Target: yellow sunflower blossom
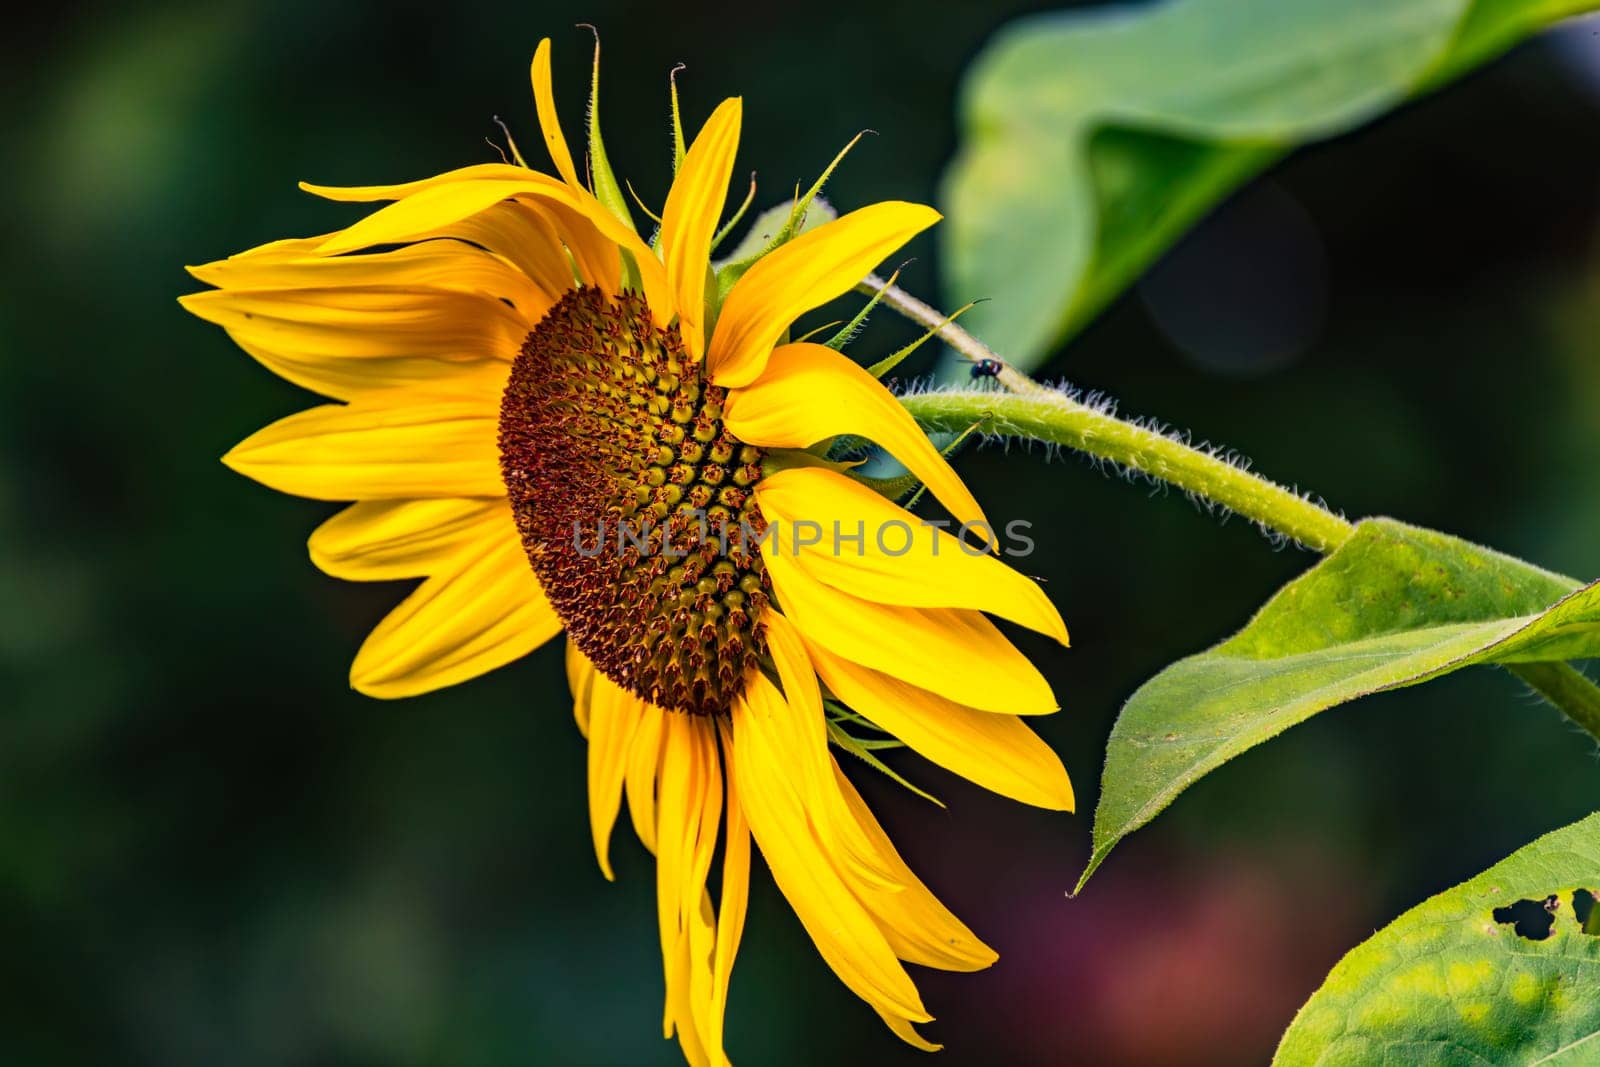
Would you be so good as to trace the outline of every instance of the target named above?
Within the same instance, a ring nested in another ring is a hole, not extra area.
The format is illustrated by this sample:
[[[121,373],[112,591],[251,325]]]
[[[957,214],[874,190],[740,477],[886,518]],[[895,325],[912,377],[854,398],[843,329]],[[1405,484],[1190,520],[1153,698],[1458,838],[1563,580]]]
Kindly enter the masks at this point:
[[[557,177],[517,164],[479,164],[406,185],[308,190],[332,200],[388,203],[336,234],[275,242],[192,271],[214,289],[182,300],[274,373],[335,401],[282,419],[248,438],[224,457],[230,468],[288,494],[353,503],[313,532],[310,556],[328,574],[350,580],[423,580],[368,636],[351,667],[351,685],[373,697],[406,697],[462,682],[520,658],[563,631],[575,717],[587,741],[592,833],[602,872],[624,796],[637,836],[655,856],[666,995],[664,1029],[692,1064],[726,1064],[722,1024],[749,891],[751,838],[828,966],[907,1043],[933,1049],[912,1027],[931,1018],[902,962],[962,972],[984,968],[997,957],[910,872],[831,754],[825,696],[948,770],[1025,803],[1070,811],[1074,794],[1060,761],[1019,718],[1057,710],[1048,684],[986,615],[1067,641],[1061,618],[1037,586],[992,555],[973,555],[834,465],[804,462],[804,452],[841,435],[873,441],[902,462],[961,523],[984,519],[976,500],[891,394],[860,366],[826,346],[785,341],[796,317],[842,294],[939,216],[925,206],[890,201],[863,208],[794,237],[758,259],[719,301],[710,259],[740,135],[741,101],[718,106],[681,159],[653,243],[582,183],[555,114],[547,39],[531,69],[538,116]],[[872,535],[838,553],[783,533],[805,521],[866,530],[903,525],[907,550],[892,554]],[[587,549],[576,530],[635,520],[648,533],[612,552]],[[710,875],[721,842],[720,885]]]

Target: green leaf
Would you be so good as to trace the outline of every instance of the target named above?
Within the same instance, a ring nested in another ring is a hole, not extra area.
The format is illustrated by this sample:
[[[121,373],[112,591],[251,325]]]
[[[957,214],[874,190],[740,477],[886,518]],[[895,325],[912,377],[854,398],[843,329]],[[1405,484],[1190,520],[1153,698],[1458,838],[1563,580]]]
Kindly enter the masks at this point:
[[[1273,1062],[1278,1067],[1363,1067],[1370,1064],[1446,1065],[1480,1063],[1575,1067],[1600,1062],[1600,937],[1583,931],[1577,912],[1600,892],[1600,817],[1598,813],[1537,840],[1479,876],[1416,907],[1348,954],[1301,1010],[1285,1036]],[[1540,921],[1518,925],[1518,917],[1530,913]]]
[[[1597,0],[1169,0],[1152,6],[1068,12],[1020,19],[1006,27],[975,61],[964,87],[961,114],[964,142],[945,179],[942,199],[950,221],[941,229],[953,303],[988,297],[968,325],[1019,368],[1035,368],[1057,341],[1081,327],[1215,202],[1298,144],[1345,131],[1475,66],[1559,17],[1600,6]]]
[[[1588,586],[1450,536],[1384,519],[1360,522],[1351,538],[1315,567],[1279,591],[1237,635],[1208,651],[1177,662],[1143,685],[1127,702],[1110,737],[1094,831],[1094,850],[1079,887],[1126,835],[1147,823],[1187,787],[1222,764],[1321,711],[1368,694],[1415,684],[1474,664],[1579,659],[1600,655],[1600,582]]]

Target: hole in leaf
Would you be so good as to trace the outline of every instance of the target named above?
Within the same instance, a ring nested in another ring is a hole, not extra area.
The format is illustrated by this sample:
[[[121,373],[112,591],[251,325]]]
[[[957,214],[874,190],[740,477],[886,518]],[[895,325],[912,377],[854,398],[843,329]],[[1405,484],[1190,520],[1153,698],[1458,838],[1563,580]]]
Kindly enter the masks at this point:
[[[1594,936],[1600,936],[1600,908],[1595,907],[1600,900],[1594,892],[1586,889],[1579,889],[1573,893],[1573,905],[1574,913],[1584,933]]]
[[[1498,923],[1512,925],[1517,936],[1534,941],[1543,941],[1551,936],[1556,911],[1560,908],[1559,898],[1553,895],[1541,901],[1526,899],[1505,907],[1494,909],[1493,919]]]

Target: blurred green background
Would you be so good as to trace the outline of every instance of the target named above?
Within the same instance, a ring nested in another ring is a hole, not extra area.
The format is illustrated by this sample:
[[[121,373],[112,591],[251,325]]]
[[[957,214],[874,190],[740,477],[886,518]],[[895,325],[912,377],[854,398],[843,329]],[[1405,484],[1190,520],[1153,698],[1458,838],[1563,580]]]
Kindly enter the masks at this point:
[[[555,647],[459,689],[392,705],[350,693],[345,670],[363,635],[404,589],[338,583],[309,566],[303,539],[332,507],[280,496],[230,474],[216,460],[236,439],[310,402],[173,302],[195,286],[180,269],[277,237],[325,232],[353,216],[295,191],[294,184],[398,181],[489,158],[496,113],[537,148],[526,67],[539,36],[555,36],[557,95],[571,131],[580,120],[592,21],[605,41],[603,113],[614,166],[655,202],[669,178],[665,72],[679,60],[689,120],[739,92],[748,117],[739,166],[759,170],[766,204],[812,176],[857,129],[874,128],[829,190],[844,207],[890,197],[930,199],[954,146],[953,99],[960,72],[991,31],[1032,4],[587,4],[77,3],[14,15],[2,48],[8,209],[0,266],[0,1061],[28,1064],[666,1064],[651,863],[626,829],[617,835],[618,883],[601,880],[588,842],[583,759]],[[1102,747],[1120,701],[1165,663],[1224,636],[1311,557],[1079,461],[991,450],[960,461],[992,515],[1033,520],[1042,548],[1032,561],[1074,629],[1074,650],[1041,654],[1065,710],[1039,725],[1080,786],[1080,816],[1047,815],[999,800],[898,753],[890,761],[950,805],[941,811],[866,773],[856,776],[913,865],[1002,956],[979,976],[921,975],[943,1059],[906,1050],[829,973],[762,872],[733,989],[729,1044],[739,1063],[1258,1063],[1340,953],[1410,905],[1598,806],[1595,747],[1505,675],[1481,670],[1337,710],[1211,776],[1121,849],[1078,901],[1064,897],[1084,859]],[[1047,368],[1246,454],[1353,515],[1381,513],[1444,528],[1586,579],[1600,573],[1600,362],[1597,358],[1600,38],[1580,23],[1358,133],[1302,152],[1232,200]],[[909,285],[933,295],[938,267],[924,238]],[[904,334],[886,325],[856,350],[875,358]]]

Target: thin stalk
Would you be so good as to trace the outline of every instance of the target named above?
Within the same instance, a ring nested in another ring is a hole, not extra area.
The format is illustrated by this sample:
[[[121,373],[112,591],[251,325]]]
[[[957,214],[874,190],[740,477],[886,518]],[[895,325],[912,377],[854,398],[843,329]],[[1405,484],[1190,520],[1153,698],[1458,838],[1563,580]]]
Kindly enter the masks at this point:
[[[977,338],[958,326],[944,314],[906,291],[874,274],[869,274],[856,288],[861,291],[873,295],[905,317],[926,327],[959,354],[973,363],[992,361],[1001,367],[996,380],[1008,391],[1020,394],[1048,394],[1052,392],[1007,362]]]

